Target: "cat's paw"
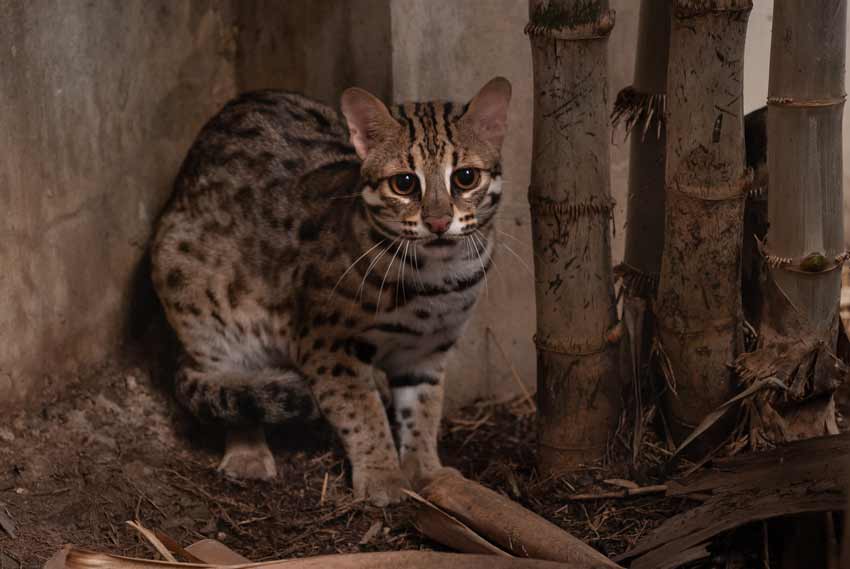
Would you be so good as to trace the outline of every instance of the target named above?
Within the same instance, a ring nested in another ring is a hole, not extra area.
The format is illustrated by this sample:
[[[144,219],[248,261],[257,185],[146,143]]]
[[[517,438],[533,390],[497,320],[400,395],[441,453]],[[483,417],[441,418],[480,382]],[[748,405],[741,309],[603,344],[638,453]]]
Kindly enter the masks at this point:
[[[404,474],[397,468],[378,468],[366,466],[353,467],[352,478],[354,494],[356,499],[365,499],[375,506],[381,507],[400,502],[405,496],[403,490],[410,489],[410,485]]]
[[[227,451],[217,469],[228,477],[243,480],[272,480],[278,475],[273,455],[266,446],[260,447],[241,447]]]

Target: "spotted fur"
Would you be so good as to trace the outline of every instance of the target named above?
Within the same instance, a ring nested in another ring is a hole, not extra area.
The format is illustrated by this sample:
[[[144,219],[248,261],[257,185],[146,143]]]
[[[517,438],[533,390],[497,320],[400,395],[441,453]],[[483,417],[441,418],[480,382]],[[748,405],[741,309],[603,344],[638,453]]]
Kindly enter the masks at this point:
[[[509,87],[504,79],[495,79],[468,105],[439,102],[404,104],[388,110],[368,93],[353,89],[342,98],[347,120],[329,108],[299,95],[273,91],[253,92],[232,101],[204,127],[188,154],[176,182],[174,195],[162,217],[153,244],[154,283],[185,353],[177,378],[177,396],[198,418],[228,423],[234,429],[322,415],[334,426],[352,463],[355,493],[381,505],[401,498],[401,487],[440,468],[437,445],[447,354],[457,341],[474,306],[490,263],[494,244],[492,227],[501,192],[500,146],[504,123]],[[371,368],[381,369],[389,380],[398,431],[396,449]],[[222,465],[231,476],[270,477],[268,450],[261,438],[257,443],[267,469],[259,473],[227,457]],[[393,178],[401,173],[416,174],[419,194],[401,195],[393,191]],[[452,173],[460,168],[475,168],[480,183],[463,191],[453,185]],[[441,215],[444,230],[438,235],[427,225]]]

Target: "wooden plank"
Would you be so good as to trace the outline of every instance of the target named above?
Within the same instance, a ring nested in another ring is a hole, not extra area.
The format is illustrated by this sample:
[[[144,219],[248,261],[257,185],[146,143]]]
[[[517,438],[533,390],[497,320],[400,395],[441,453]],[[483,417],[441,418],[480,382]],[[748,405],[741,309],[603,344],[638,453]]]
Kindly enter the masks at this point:
[[[620,561],[643,554],[630,565],[631,569],[651,569],[682,552],[706,541],[720,533],[748,523],[780,516],[809,512],[841,510],[846,504],[842,487],[811,481],[779,490],[773,489],[731,494],[713,498],[704,504],[668,520],[630,550],[616,560]]]
[[[719,493],[769,487],[778,488],[793,482],[815,479],[833,480],[837,482],[850,479],[850,433],[807,439],[788,443],[772,450],[758,453],[750,453],[729,459],[715,461],[712,465],[715,469],[702,471],[683,481],[669,481],[667,494],[671,496],[710,492]]]
[[[686,480],[668,484],[668,495],[681,496],[695,493],[712,494],[705,503],[666,521],[616,561],[634,558],[631,569],[644,569],[678,566],[671,560],[682,559],[720,533],[751,522],[782,516],[811,512],[843,510],[848,504],[844,495],[845,482],[850,478],[850,435],[846,434],[792,442],[767,452],[749,454],[718,462],[719,470],[707,471]]]

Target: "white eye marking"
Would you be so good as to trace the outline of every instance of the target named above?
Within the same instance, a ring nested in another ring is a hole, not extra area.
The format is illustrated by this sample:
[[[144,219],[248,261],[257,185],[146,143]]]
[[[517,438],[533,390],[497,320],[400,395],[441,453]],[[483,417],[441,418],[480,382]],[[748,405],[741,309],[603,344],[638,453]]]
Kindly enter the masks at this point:
[[[446,191],[451,195],[452,191],[451,176],[452,178],[453,170],[450,163],[445,166],[444,172],[445,170],[445,183]]]
[[[416,168],[415,173],[419,180],[419,184],[421,196],[423,199],[426,191],[426,186],[425,179],[424,175],[421,170],[417,169]]]

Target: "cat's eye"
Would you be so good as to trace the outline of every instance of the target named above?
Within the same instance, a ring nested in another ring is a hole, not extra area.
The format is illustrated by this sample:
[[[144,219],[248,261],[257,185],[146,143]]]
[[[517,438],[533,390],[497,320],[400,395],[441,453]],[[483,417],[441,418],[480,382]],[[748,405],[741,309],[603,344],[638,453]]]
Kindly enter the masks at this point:
[[[461,168],[453,172],[452,177],[452,185],[460,191],[466,191],[474,189],[478,186],[480,179],[480,171],[475,168]]]
[[[394,192],[400,195],[408,195],[412,193],[416,190],[418,183],[418,178],[415,174],[409,173],[401,173],[403,174],[398,174],[390,178],[390,186]]]

